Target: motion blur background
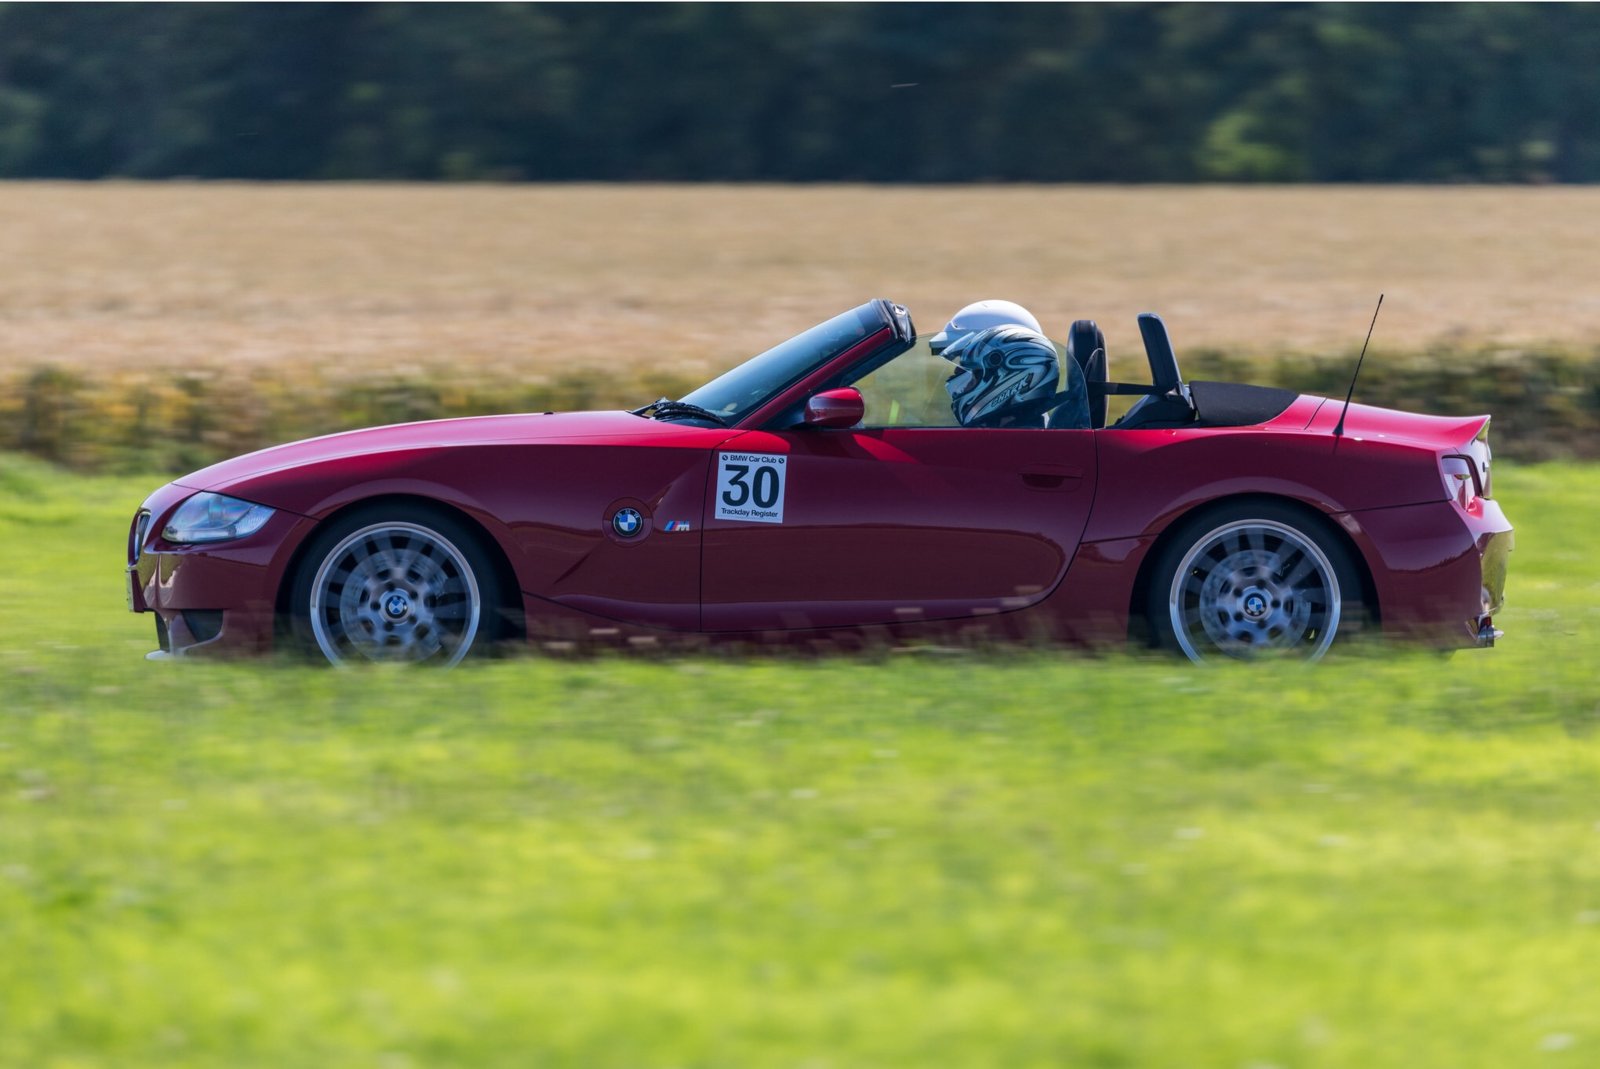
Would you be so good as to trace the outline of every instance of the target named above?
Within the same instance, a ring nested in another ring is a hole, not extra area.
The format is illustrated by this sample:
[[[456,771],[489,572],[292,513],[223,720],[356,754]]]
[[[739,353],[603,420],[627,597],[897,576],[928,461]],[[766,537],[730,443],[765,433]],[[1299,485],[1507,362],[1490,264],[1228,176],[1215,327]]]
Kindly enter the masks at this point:
[[[1592,669],[1600,607],[1600,292],[1600,6],[1507,4],[641,5],[142,4],[0,4],[0,606],[0,1067],[221,1067],[1145,1067],[1408,1069],[1600,1064],[1600,686]],[[467,413],[635,405],[674,393],[834,313],[880,295],[908,303],[925,332],[975,298],[1020,300],[1059,337],[1077,317],[1100,321],[1116,378],[1146,375],[1134,315],[1162,312],[1190,378],[1246,378],[1342,396],[1378,292],[1388,294],[1355,399],[1447,414],[1494,413],[1495,492],[1518,527],[1500,647],[1444,659],[1426,651],[1357,649],[1318,665],[1191,666],[1137,656],[898,648],[847,658],[514,658],[439,672],[321,671],[294,662],[146,664],[153,628],[122,604],[128,523],[141,499],[173,474],[260,445],[356,426]]]
[[[1492,411],[1505,456],[1591,455],[1600,447],[1599,302],[1589,282],[1600,275],[1600,134],[1600,7],[1585,5],[803,5],[123,5],[0,6],[0,176],[26,180],[0,189],[0,445],[85,469],[176,470],[279,440],[369,423],[497,410],[637,405],[695,382],[872,295],[904,301],[928,330],[969,300],[1001,296],[1031,306],[1057,336],[1081,316],[1106,328],[1115,374],[1142,374],[1134,315],[1162,311],[1192,377],[1237,377],[1338,394],[1378,291],[1389,295],[1362,385],[1365,400],[1445,411]]]

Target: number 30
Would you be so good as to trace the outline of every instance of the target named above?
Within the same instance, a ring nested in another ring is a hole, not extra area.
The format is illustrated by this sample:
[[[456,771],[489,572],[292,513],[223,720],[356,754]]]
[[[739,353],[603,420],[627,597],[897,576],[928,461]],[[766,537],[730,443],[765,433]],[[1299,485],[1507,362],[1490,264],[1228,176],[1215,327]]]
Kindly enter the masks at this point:
[[[756,467],[750,483],[744,481],[751,470],[749,465],[729,464],[725,467],[729,475],[729,489],[722,493],[722,502],[729,507],[741,507],[753,497],[755,506],[762,509],[770,509],[777,503],[780,487],[779,476],[775,466],[762,464]]]

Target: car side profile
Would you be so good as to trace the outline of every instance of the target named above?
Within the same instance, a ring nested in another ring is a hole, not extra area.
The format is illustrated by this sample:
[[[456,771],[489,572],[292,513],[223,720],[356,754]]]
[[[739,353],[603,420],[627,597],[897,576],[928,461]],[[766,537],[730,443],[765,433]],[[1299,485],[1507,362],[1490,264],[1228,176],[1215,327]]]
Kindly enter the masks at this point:
[[[624,411],[498,415],[381,427],[295,442],[224,461],[161,487],[138,508],[128,538],[128,606],[154,617],[161,655],[193,656],[297,648],[337,664],[395,660],[449,664],[506,645],[631,647],[731,641],[792,645],[1019,640],[1101,648],[1148,642],[1196,660],[1271,655],[1314,659],[1359,632],[1449,648],[1493,645],[1513,532],[1493,494],[1487,416],[1424,416],[1240,383],[1185,382],[1161,317],[1138,317],[1150,382],[1110,383],[1105,338],[1093,321],[1079,320],[1059,347],[1060,379],[1081,391],[1070,408],[1048,396],[1012,425],[963,425],[953,367],[983,359],[934,353],[902,305],[876,299],[836,316],[741,364],[684,397]],[[1108,396],[1137,396],[1122,418],[1108,422]]]

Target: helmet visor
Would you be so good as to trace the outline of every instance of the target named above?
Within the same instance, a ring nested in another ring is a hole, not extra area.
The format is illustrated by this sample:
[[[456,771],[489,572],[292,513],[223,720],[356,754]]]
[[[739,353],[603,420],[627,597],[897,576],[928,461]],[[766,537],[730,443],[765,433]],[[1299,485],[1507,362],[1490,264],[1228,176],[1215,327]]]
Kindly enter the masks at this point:
[[[949,328],[930,338],[930,348],[933,353],[953,362],[959,362],[963,353],[969,348],[972,340],[978,332],[974,331],[961,332],[959,328]]]
[[[954,399],[963,396],[974,389],[979,381],[978,376],[973,370],[959,366],[946,381],[945,387],[950,397]]]
[[[971,332],[964,332],[950,328],[946,328],[929,337],[928,343],[931,353],[935,355],[944,356],[948,359],[947,352],[952,343],[966,336]]]

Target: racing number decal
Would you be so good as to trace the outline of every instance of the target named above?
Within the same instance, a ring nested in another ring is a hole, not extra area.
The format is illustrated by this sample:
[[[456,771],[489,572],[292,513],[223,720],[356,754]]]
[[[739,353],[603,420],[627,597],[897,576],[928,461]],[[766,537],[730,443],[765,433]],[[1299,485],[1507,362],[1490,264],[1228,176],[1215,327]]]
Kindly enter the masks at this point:
[[[719,453],[714,519],[756,522],[782,523],[786,482],[786,456],[769,454]]]

